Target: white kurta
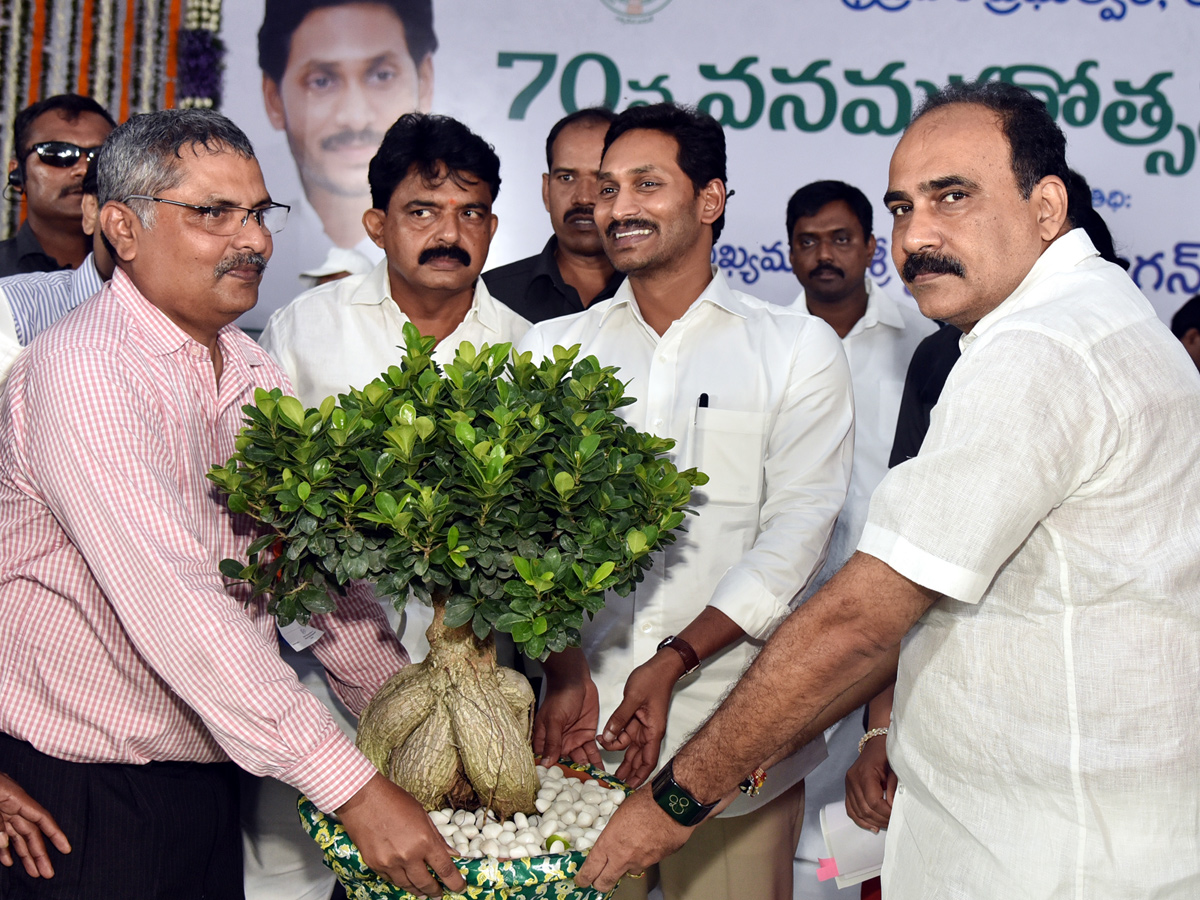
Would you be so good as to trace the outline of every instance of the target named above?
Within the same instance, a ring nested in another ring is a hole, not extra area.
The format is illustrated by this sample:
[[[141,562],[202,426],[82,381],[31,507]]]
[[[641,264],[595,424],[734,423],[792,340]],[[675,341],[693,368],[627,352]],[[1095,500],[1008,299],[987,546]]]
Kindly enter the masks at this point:
[[[835,526],[826,561],[805,592],[806,599],[826,583],[850,558],[865,526],[871,494],[886,474],[908,365],[918,344],[938,327],[912,306],[895,301],[868,276],[866,280],[868,298],[866,311],[841,341],[851,370],[855,409],[855,438],[852,475],[846,501]],[[860,710],[825,732],[830,757],[807,777],[804,825],[797,853],[795,898],[834,897],[839,893],[834,881],[819,882],[816,876],[819,859],[828,855],[819,821],[820,808],[845,796],[845,774],[857,755],[857,742],[863,733]],[[833,741],[833,732],[841,727],[855,732]]]
[[[602,725],[619,705],[628,673],[654,655],[659,641],[684,629],[707,605],[722,611],[749,635],[704,662],[699,672],[680,680],[673,692],[660,764],[670,758],[692,730],[702,723],[755,654],[822,561],[830,529],[846,495],[853,448],[851,381],[839,339],[828,325],[805,312],[778,307],[730,289],[719,272],[691,308],[660,337],[644,322],[628,280],[611,300],[592,305],[584,313],[536,324],[520,345],[539,359],[556,345],[582,344],[581,353],[595,355],[602,365],[614,365],[637,402],[620,411],[633,427],[677,440],[672,459],[682,468],[698,466],[711,480],[692,495],[697,517],[687,517],[688,533],[660,554],[640,585],[625,599],[609,593],[604,610],[584,627],[584,650],[600,695]],[[777,795],[804,775],[825,754],[822,741],[803,758],[776,767],[759,798],[740,797],[726,814],[744,814]]]
[[[888,752],[901,783],[889,830],[883,885],[889,900],[938,898],[1194,898],[1200,895],[1200,491],[1200,373],[1123,271],[1099,259],[1085,233],[1076,229],[1050,246],[1015,292],[962,339],[964,354],[950,375],[919,456],[893,469],[876,491],[859,549],[885,561],[902,575],[945,594],[904,640]]]

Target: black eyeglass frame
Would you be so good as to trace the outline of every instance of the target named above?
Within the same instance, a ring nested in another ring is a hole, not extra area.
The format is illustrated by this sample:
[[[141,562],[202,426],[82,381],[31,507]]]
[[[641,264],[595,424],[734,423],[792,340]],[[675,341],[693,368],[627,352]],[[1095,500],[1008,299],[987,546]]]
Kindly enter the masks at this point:
[[[64,141],[42,141],[31,145],[24,155],[24,159],[28,159],[29,155],[36,153],[40,161],[49,166],[57,168],[72,168],[82,159],[89,165],[101,149],[99,145],[92,147],[82,147],[73,143]],[[62,155],[65,150],[67,155]]]
[[[287,216],[292,208],[288,204],[272,203],[264,207],[253,209],[226,204],[208,205],[201,205],[146,195],[128,195],[120,201],[127,204],[129,200],[142,200],[168,204],[191,209],[203,214],[206,231],[214,235],[228,237],[237,234],[253,216],[257,225],[269,234],[273,235],[282,232],[286,226]],[[238,211],[244,214],[237,228],[225,234],[211,230],[212,220],[211,215],[214,210]],[[280,208],[285,211],[283,223],[277,229],[269,229],[264,222],[264,218],[269,211]]]

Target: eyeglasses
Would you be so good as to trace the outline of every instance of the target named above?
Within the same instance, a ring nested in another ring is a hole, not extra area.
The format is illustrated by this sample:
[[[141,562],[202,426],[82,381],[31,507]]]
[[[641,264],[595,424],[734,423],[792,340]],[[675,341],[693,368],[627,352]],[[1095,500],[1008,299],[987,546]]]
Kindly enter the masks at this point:
[[[61,168],[69,168],[75,166],[82,157],[86,163],[91,163],[101,147],[82,147],[68,142],[58,141],[47,141],[33,144],[25,156],[35,152],[41,161],[50,166]]]
[[[271,234],[276,234],[282,231],[286,224],[290,206],[282,204],[272,204],[268,206],[254,209],[228,205],[208,206],[197,205],[168,199],[144,195],[129,195],[122,200],[126,203],[130,200],[141,200],[169,204],[194,210],[200,214],[205,227],[209,233],[220,236],[231,236],[239,232],[252,217],[258,226]]]

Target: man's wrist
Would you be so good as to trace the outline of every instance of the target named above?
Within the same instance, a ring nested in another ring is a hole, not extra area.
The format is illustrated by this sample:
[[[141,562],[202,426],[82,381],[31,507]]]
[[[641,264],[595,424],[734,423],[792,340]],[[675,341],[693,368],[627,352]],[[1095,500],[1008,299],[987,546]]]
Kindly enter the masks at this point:
[[[670,760],[652,780],[652,796],[661,809],[673,820],[684,827],[694,827],[704,820],[716,804],[715,802],[703,803],[685,787],[676,780],[673,771],[674,760]]]
[[[699,668],[700,660],[698,655],[690,643],[678,636],[671,634],[658,645],[656,655],[663,655],[674,658],[679,664],[678,669],[679,673],[677,678],[689,674]]]

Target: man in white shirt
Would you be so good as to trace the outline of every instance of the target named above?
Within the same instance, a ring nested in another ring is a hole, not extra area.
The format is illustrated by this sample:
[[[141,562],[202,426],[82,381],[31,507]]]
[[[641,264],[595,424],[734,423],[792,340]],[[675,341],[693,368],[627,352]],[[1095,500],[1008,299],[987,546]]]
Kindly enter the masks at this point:
[[[803,288],[801,298],[809,313],[825,320],[842,340],[852,376],[855,408],[855,439],[852,476],[846,502],[835,525],[827,559],[805,592],[805,599],[826,583],[850,558],[865,526],[870,496],[887,471],[905,377],[912,354],[922,339],[938,329],[914,307],[895,301],[866,274],[876,251],[871,203],[859,189],[840,181],[815,181],[797,190],[787,204],[786,220],[792,270]],[[817,881],[819,859],[828,855],[819,820],[820,809],[845,797],[845,773],[857,755],[857,744],[862,735],[861,718],[854,712],[825,735],[830,756],[806,780],[805,822],[796,856],[796,898],[836,897],[837,887],[833,881]]]
[[[619,370],[636,402],[623,413],[632,426],[675,440],[674,457],[680,467],[699,467],[711,480],[692,496],[697,515],[629,597],[607,596],[605,608],[583,629],[583,648],[547,660],[548,691],[535,722],[535,749],[545,758],[564,752],[592,756],[598,721],[606,721],[600,741],[606,751],[625,751],[616,775],[637,785],[656,769],[661,747],[668,757],[720,700],[819,566],[849,479],[853,440],[851,384],[844,354],[833,330],[814,317],[733,291],[710,263],[710,251],[724,221],[725,193],[725,138],[716,120],[692,110],[662,104],[623,111],[606,134],[595,216],[608,256],[628,278],[611,299],[591,305],[584,313],[536,324],[520,346],[537,356],[573,344]],[[819,738],[812,750],[777,767],[757,797],[740,797],[723,817],[705,825],[695,846],[662,862],[658,874],[666,899],[791,895],[793,854],[803,813],[803,776],[825,753]],[[620,897],[646,895],[646,882],[624,883]]]
[[[903,638],[888,756],[899,777],[883,869],[884,894],[892,900],[915,898],[1191,898],[1200,894],[1196,849],[1200,836],[1200,734],[1190,724],[1199,720],[1200,612],[1200,380],[1185,352],[1120,268],[1100,260],[1086,233],[1067,224],[1065,139],[1037,97],[1013,85],[953,84],[929,98],[893,154],[886,202],[894,217],[892,254],[923,313],[962,328],[963,355],[950,374],[919,455],[891,470],[874,494],[859,552],[822,590],[783,624],[721,708],[674,760],[677,780],[700,804],[721,797],[754,767],[873,692]],[[576,882],[602,887],[670,850],[688,836],[648,796],[633,796],[601,836]]]
[[[453,118],[416,113],[402,116],[387,133],[368,171],[374,207],[363,214],[366,231],[387,256],[366,275],[354,275],[310,289],[271,316],[260,342],[287,372],[301,401],[315,407],[326,397],[364,386],[403,357],[403,326],[410,321],[424,334],[438,338],[433,358],[442,365],[452,361],[461,342],[469,341],[476,347],[520,340],[530,323],[490,296],[480,276],[498,222],[491,209],[500,186],[499,161],[491,146]],[[258,807],[246,815],[247,898],[328,898],[334,878],[323,866],[319,848],[298,828],[294,793],[280,783],[263,780],[258,786]],[[325,684],[324,670],[309,653],[283,651],[309,689],[325,700],[348,734],[356,728]],[[406,608],[401,637],[413,661],[422,659],[428,650],[424,635],[432,610],[416,603]]]

